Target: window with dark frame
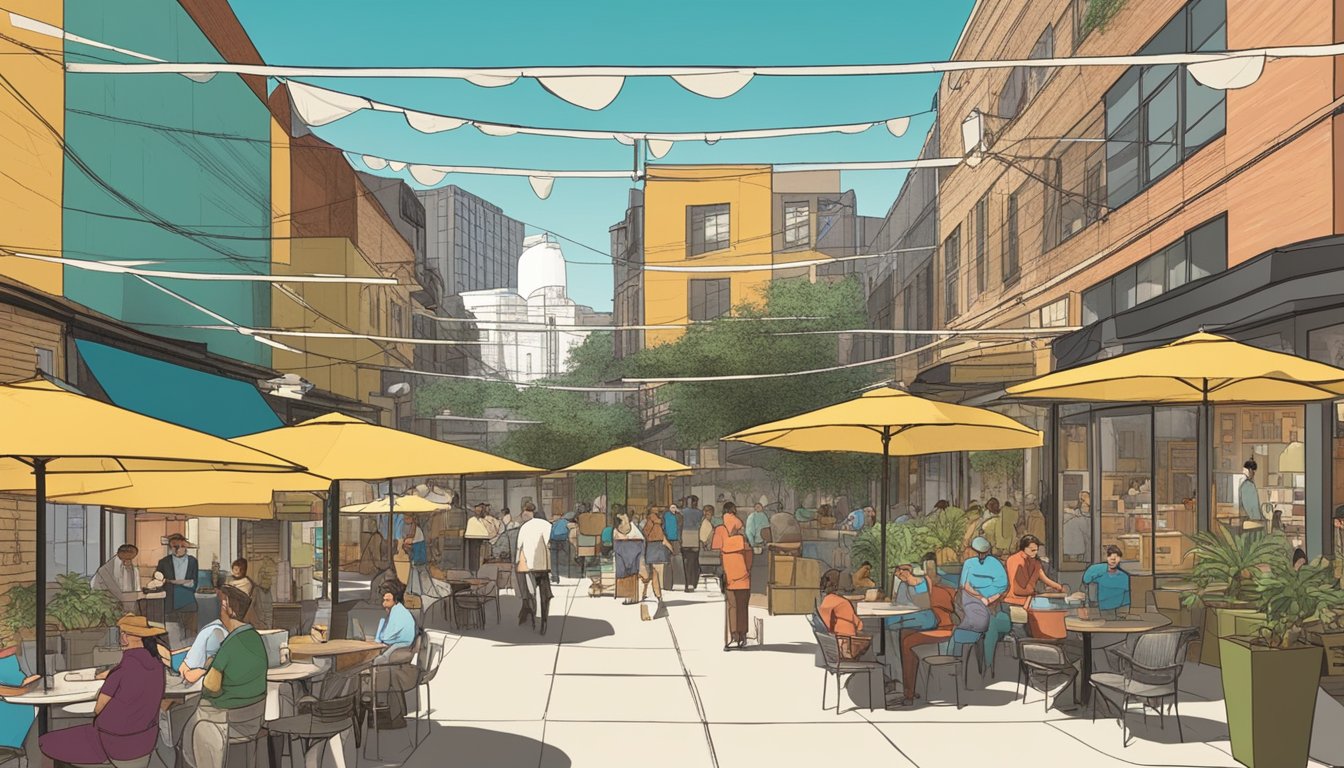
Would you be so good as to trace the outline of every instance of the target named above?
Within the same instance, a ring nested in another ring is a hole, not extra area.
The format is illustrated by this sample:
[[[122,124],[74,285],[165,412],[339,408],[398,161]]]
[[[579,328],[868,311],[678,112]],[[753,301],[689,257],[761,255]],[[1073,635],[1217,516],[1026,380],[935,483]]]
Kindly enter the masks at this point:
[[[1198,84],[1183,65],[1154,65],[1131,67],[1105,95],[1107,206],[1114,211],[1182,163],[1186,158],[1226,131],[1226,92]],[[1138,53],[1155,54],[1222,50],[1226,48],[1226,0],[1192,0]]]
[[[730,244],[730,206],[726,203],[720,204],[687,207],[687,238],[688,256],[696,256],[728,248]]]
[[[1224,214],[1189,231],[1180,239],[1136,264],[1083,292],[1083,324],[1088,325],[1129,309],[1196,280],[1224,271],[1227,267],[1227,220]]]
[[[1019,212],[1021,189],[1009,194],[1006,204],[1003,229],[1005,234],[1005,238],[1002,259],[1003,284],[1007,286],[1016,283],[1020,276],[1020,253]]]
[[[810,211],[810,204],[805,201],[800,202],[786,202],[783,209],[784,225],[784,246],[789,247],[806,246],[811,244]]]
[[[997,117],[1010,120],[1018,116],[1038,93],[1042,90],[1054,72],[1054,68],[1028,67],[1016,67],[1011,70],[1005,83],[1000,92]],[[1054,54],[1054,28],[1048,24],[1026,58],[1035,59],[1052,58]]]
[[[975,274],[977,295],[982,294],[986,291],[988,279],[988,222],[989,194],[988,191],[977,203],[974,210],[975,266]]]
[[[944,300],[944,314],[945,322],[949,322],[959,314],[959,277],[960,255],[960,237],[961,229],[958,225],[944,242],[943,246],[945,283]]]
[[[689,301],[689,319],[694,322],[712,320],[728,314],[731,304],[730,297],[731,281],[728,277],[714,279],[693,279],[689,281],[688,295]]]

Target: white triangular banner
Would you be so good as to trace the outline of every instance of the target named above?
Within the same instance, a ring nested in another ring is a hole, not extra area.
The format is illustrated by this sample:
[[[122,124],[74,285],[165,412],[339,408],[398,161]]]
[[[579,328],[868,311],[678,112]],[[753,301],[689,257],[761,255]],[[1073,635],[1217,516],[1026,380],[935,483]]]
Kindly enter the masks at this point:
[[[428,114],[408,110],[404,112],[406,121],[413,129],[425,133],[433,133],[451,131],[464,125],[467,121],[455,118]]]
[[[390,169],[396,172],[400,172],[406,169],[407,165],[405,162],[395,161],[389,161],[389,165]]]
[[[443,181],[447,174],[444,170],[433,166],[417,165],[409,166],[411,175],[416,181],[425,186],[434,186]]]
[[[1189,64],[1188,71],[1199,83],[1208,87],[1223,90],[1244,88],[1256,82],[1262,74],[1265,63],[1265,57],[1261,55],[1239,57]]]
[[[361,159],[366,166],[373,170],[382,170],[388,168],[389,162],[385,159],[368,155],[363,155]]]
[[[885,123],[887,129],[894,137],[900,137],[904,135],[908,129],[910,124],[910,117],[898,117],[887,120]]]
[[[655,139],[648,139],[646,142],[650,153],[654,158],[659,159],[663,158],[670,150],[675,142],[669,140]]]
[[[538,198],[544,200],[548,199],[552,191],[555,179],[553,177],[529,176],[529,182],[534,192]]]
[[[320,126],[336,121],[362,109],[371,108],[371,103],[366,99],[310,86],[301,83],[290,81],[288,87],[296,111],[305,124],[312,126]]]
[[[515,82],[518,78],[517,76],[509,76],[486,74],[469,75],[465,78],[468,82],[481,87],[501,87],[510,85]]]
[[[611,103],[619,93],[624,83],[624,76],[594,76],[548,77],[538,78],[538,82],[548,91],[571,104],[595,111],[603,109]]]
[[[482,133],[488,136],[497,137],[506,137],[514,135],[518,133],[518,129],[510,126],[499,125],[487,123],[474,123],[475,127]]]
[[[674,75],[673,79],[685,89],[701,96],[719,99],[731,96],[738,92],[750,82],[753,76],[751,72],[737,71],[730,71],[722,73],[687,75]]]
[[[627,146],[632,146],[636,139],[628,134],[616,133],[613,134],[613,138],[620,143]]]

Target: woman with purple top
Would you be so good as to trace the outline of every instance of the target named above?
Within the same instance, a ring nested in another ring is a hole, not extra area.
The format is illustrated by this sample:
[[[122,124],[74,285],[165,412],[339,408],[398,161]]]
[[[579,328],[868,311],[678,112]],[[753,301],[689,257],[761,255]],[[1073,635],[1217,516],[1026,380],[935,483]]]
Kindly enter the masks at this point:
[[[40,737],[39,744],[42,753],[54,761],[80,765],[112,765],[116,768],[138,768],[147,764],[159,734],[158,717],[165,690],[167,666],[170,658],[166,643],[166,629],[151,626],[145,617],[128,615],[118,622],[123,652],[122,661],[107,674],[95,704],[93,723],[51,732]]]

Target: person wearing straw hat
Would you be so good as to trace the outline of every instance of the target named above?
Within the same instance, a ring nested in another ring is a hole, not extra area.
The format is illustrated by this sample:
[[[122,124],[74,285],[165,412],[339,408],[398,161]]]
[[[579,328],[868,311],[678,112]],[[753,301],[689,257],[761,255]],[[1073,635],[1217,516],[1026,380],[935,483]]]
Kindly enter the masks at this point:
[[[77,765],[111,765],[117,768],[144,768],[156,746],[159,733],[158,717],[166,686],[166,674],[169,655],[166,629],[152,625],[143,617],[128,614],[118,621],[123,653],[120,663],[104,675],[104,682],[96,700],[93,723],[55,731],[39,737],[41,752],[54,761]]]
[[[165,608],[167,619],[178,623],[184,636],[194,636],[197,628],[197,604],[195,595],[199,568],[197,558],[187,552],[194,547],[181,533],[173,533],[168,538],[169,554],[158,562],[157,571],[163,575],[168,586]]]
[[[1243,516],[1242,523],[1242,531],[1260,530],[1265,527],[1264,517],[1260,505],[1258,489],[1254,480],[1259,466],[1252,456],[1243,465],[1243,479],[1238,488],[1238,506]]]

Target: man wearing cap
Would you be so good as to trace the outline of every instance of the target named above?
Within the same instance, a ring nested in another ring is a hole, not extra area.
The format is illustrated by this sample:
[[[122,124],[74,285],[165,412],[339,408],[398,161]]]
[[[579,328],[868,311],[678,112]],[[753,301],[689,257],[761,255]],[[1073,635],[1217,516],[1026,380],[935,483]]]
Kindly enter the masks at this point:
[[[1242,522],[1242,530],[1256,530],[1263,529],[1265,524],[1257,487],[1254,481],[1258,466],[1253,457],[1243,463],[1243,479],[1238,488],[1238,505],[1243,517]]]
[[[250,599],[237,589],[226,585],[217,588],[221,621],[228,632],[203,679],[201,699],[194,716],[187,726],[183,752],[188,764],[196,768],[221,768],[227,747],[227,741],[251,738],[259,732],[265,712],[267,661],[265,646],[257,631],[242,620],[250,607]]]
[[[992,545],[984,536],[975,536],[969,544],[974,555],[965,561],[962,569],[960,598],[963,618],[953,634],[952,642],[959,645],[975,642],[983,642],[984,656],[987,671],[993,669],[994,652],[1000,638],[1011,631],[1011,622],[1007,614],[1002,611],[1002,600],[1009,590],[1008,574],[1003,563],[991,555]]]
[[[154,751],[159,733],[158,717],[166,686],[166,630],[152,625],[144,617],[128,615],[118,621],[123,655],[119,664],[106,674],[94,706],[93,723],[51,732],[40,737],[39,744],[42,753],[54,761],[77,765],[147,765],[147,758]]]
[[[175,533],[169,536],[168,543],[171,553],[160,560],[157,565],[157,571],[163,575],[167,585],[165,611],[167,620],[178,623],[184,636],[196,635],[197,623],[197,604],[195,594],[198,576],[198,562],[195,556],[188,554],[188,549],[192,546],[182,534]]]

